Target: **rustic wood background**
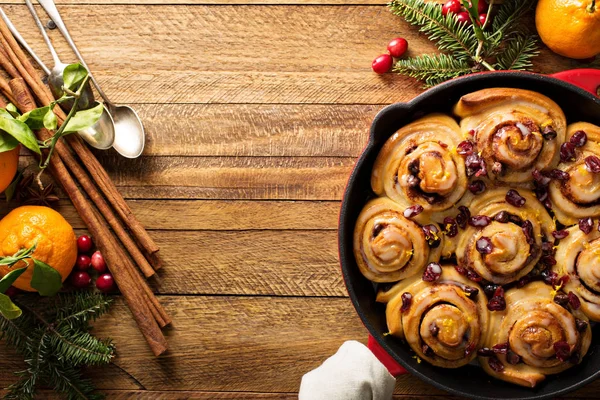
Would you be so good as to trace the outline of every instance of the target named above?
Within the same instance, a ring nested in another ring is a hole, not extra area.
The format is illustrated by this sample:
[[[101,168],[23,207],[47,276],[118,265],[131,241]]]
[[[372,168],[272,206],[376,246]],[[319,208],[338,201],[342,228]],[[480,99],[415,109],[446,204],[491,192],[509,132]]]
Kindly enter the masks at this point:
[[[386,104],[408,100],[423,91],[419,82],[392,74],[377,76],[369,70],[372,59],[384,51],[388,40],[400,36],[409,39],[411,55],[433,52],[435,47],[415,29],[387,11],[384,0],[58,0],[59,7],[78,45],[109,96],[116,102],[134,105],[144,121],[149,140],[144,156],[132,162],[107,151],[99,157],[135,211],[159,243],[166,267],[152,285],[175,320],[167,333],[171,352],[158,359],[153,357],[124,304],[118,300],[111,314],[98,322],[96,333],[113,337],[118,345],[118,357],[112,366],[89,373],[111,399],[295,399],[302,375],[333,354],[344,340],[354,339],[366,342],[367,334],[347,297],[337,261],[336,229],[339,204],[347,177],[366,140],[371,119]],[[49,63],[50,58],[24,4],[17,0],[0,2],[26,38]],[[397,380],[396,399],[443,397],[445,393],[405,375]],[[547,73],[583,66],[543,50],[534,67],[538,72]],[[8,372],[24,367],[18,358],[0,347],[0,388],[14,381]],[[84,227],[66,198],[59,209],[81,234]],[[75,61],[57,30],[50,33],[64,61]],[[600,382],[573,393],[573,397],[596,397]]]

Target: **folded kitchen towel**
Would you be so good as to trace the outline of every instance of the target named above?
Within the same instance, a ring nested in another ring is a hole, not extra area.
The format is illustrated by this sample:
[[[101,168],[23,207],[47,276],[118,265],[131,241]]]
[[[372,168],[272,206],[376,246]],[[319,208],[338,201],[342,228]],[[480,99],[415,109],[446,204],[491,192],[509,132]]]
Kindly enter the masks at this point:
[[[395,383],[395,379],[367,347],[356,341],[347,341],[339,349],[336,354],[327,359],[321,366],[303,376],[299,394],[299,400],[388,400],[392,398]]]

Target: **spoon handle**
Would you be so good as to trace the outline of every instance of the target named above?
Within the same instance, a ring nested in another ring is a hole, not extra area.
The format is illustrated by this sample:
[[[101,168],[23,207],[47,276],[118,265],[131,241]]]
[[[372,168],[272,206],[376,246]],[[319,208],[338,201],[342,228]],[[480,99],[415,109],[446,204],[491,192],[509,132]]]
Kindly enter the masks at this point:
[[[51,71],[33,50],[21,35],[12,22],[6,14],[2,8],[0,8],[0,15],[11,32],[15,38],[21,45],[32,57],[36,62],[43,70],[46,75],[50,75]]]
[[[54,0],[38,0],[39,4],[44,8],[49,17],[53,20],[57,27],[64,37],[69,45],[72,49],[83,66],[87,69],[90,79],[93,83],[101,97],[102,97],[109,108],[113,108],[113,105],[102,90],[99,85],[78,49],[65,25],[59,12],[55,4]]]
[[[40,31],[53,59],[55,65],[59,65],[62,64],[58,55],[37,13],[31,1],[32,0],[26,0],[26,4],[37,26]]]

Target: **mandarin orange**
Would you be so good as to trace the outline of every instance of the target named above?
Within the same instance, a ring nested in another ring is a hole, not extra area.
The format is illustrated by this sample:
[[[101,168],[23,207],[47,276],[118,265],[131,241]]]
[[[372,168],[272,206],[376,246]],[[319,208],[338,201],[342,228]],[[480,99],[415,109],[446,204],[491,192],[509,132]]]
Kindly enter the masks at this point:
[[[8,151],[0,153],[0,194],[9,186],[13,179],[17,171],[18,162],[19,156],[20,146],[18,146],[15,149]]]

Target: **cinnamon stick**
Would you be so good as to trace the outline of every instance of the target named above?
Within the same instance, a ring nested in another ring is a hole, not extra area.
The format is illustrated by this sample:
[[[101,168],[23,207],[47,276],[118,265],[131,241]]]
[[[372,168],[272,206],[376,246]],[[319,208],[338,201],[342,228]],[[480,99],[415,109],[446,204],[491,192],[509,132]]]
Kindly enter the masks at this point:
[[[4,48],[0,48],[0,66],[5,69],[5,70],[12,78],[16,78],[21,77],[21,76],[15,67],[11,62],[9,58],[9,56]]]

